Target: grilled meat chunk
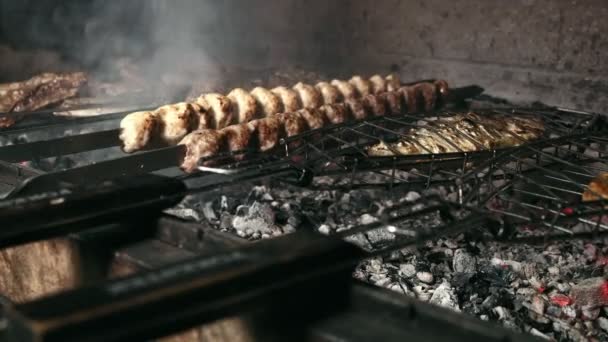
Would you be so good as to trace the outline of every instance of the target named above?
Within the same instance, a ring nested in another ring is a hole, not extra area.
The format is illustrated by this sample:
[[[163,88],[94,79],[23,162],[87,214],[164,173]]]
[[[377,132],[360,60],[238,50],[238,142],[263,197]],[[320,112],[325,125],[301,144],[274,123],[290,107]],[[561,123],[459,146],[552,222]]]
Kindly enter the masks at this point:
[[[325,117],[323,113],[317,109],[301,109],[298,113],[303,117],[306,122],[308,126],[311,130],[322,128],[325,124]]]
[[[406,109],[407,107],[407,112],[412,113],[416,113],[418,110],[418,104],[417,93],[413,87],[409,87],[405,86],[404,87],[400,87],[398,91],[401,97],[405,103]]]
[[[120,139],[123,143],[122,151],[129,153],[142,149],[154,138],[159,127],[157,116],[153,112],[147,111],[132,113],[123,118],[120,123],[121,132],[119,136]]]
[[[300,113],[296,112],[290,113],[282,113],[277,115],[283,128],[282,136],[289,137],[297,135],[302,133],[306,131],[308,127],[307,123]]]
[[[329,105],[323,105],[318,109],[323,113],[330,123],[335,124],[346,122],[348,119],[348,111],[346,107],[342,104],[333,104]]]
[[[250,130],[257,133],[258,145],[259,150],[262,152],[272,149],[278,145],[280,139],[281,129],[281,120],[275,115],[260,119],[254,120],[249,123]]]
[[[251,95],[255,98],[258,106],[257,115],[259,117],[266,117],[282,112],[282,104],[279,97],[266,88],[260,87],[256,87],[251,91]]]
[[[402,103],[401,98],[397,92],[386,92],[377,95],[378,98],[386,104],[388,110],[388,114],[393,115],[399,115],[402,111]]]
[[[220,129],[225,127],[229,125],[232,121],[232,117],[231,104],[230,100],[225,96],[215,93],[208,94],[204,94],[197,98],[196,103],[202,107],[206,112],[210,113],[210,117],[212,124],[212,128],[216,129]]]
[[[207,129],[201,130],[194,131],[189,134],[180,141],[179,145],[186,145],[186,153],[183,161],[181,167],[183,170],[189,173],[196,171],[199,164],[199,160],[203,158],[213,156],[219,153],[223,143],[223,137],[219,130],[212,130]]]
[[[419,110],[430,111],[434,109],[437,95],[435,85],[430,83],[421,83],[413,86],[417,99],[418,103],[423,105],[423,108],[418,108]]]
[[[335,79],[331,81],[331,85],[333,85],[340,93],[345,100],[349,99],[353,99],[357,97],[357,89],[350,83],[346,81],[338,80]]]
[[[340,102],[342,100],[342,96],[336,87],[332,85],[327,82],[319,82],[315,86],[321,94],[325,104],[332,104]]]
[[[367,112],[374,116],[381,116],[386,114],[386,106],[383,100],[377,96],[370,94],[363,97],[363,105]]]
[[[367,113],[362,101],[360,100],[353,99],[349,99],[344,102],[345,105],[348,109],[352,117],[353,117],[357,120],[361,120],[367,118]]]
[[[360,97],[362,97],[371,94],[372,90],[372,86],[370,81],[365,79],[360,76],[357,75],[352,77],[349,81],[356,89]]]
[[[226,127],[219,131],[230,152],[243,151],[250,145],[252,134],[252,127],[247,123],[237,124]],[[241,160],[244,158],[244,154],[235,154],[234,157],[235,160]]]
[[[157,117],[157,122],[159,126],[160,139],[164,142],[171,145],[176,144],[190,132],[198,127],[199,115],[201,108],[196,104],[182,102],[180,103],[172,104],[159,107],[154,113]]]
[[[87,74],[80,72],[63,74],[45,73],[31,78],[25,81],[6,84],[0,84],[0,112],[14,112],[31,111],[43,108],[60,102],[68,98],[74,97],[87,81]]]
[[[299,101],[299,95],[295,90],[282,86],[271,89],[271,92],[280,98],[283,105],[283,112],[294,112],[301,108],[302,108]]]
[[[320,93],[314,86],[306,84],[300,82],[293,86],[293,88],[299,95],[303,108],[316,108],[320,107],[323,103],[323,99]]]
[[[369,80],[371,84],[371,88],[372,94],[377,94],[385,92],[387,89],[387,81],[382,76],[378,75],[373,75]]]
[[[396,74],[390,74],[385,78],[386,80],[386,90],[390,92],[397,91],[401,86],[401,81],[398,75]]]
[[[592,180],[589,184],[585,190],[582,195],[582,201],[586,202],[591,201],[604,200],[608,200],[608,172],[602,172]]]
[[[544,131],[544,126],[541,119],[532,117],[520,117],[500,115],[485,116],[474,113],[466,113],[448,117],[430,118],[423,124],[404,133],[404,137],[395,143],[381,143],[371,146],[368,150],[369,156],[387,156],[420,154],[466,152],[517,146],[540,137]]]
[[[254,97],[248,92],[241,88],[234,88],[227,96],[231,103],[232,115],[233,123],[245,123],[250,121],[255,118],[256,110],[256,101]]]

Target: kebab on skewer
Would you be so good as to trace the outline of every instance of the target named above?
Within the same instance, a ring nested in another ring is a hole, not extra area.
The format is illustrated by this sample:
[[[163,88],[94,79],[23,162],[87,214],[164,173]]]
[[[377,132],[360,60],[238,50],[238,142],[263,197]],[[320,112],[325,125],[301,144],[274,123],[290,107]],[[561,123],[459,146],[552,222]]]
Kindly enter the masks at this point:
[[[291,88],[279,87],[270,90],[258,87],[249,92],[239,88],[233,90],[226,96],[215,93],[204,94],[198,97],[195,102],[187,106],[183,103],[161,107],[144,115],[138,112],[127,115],[120,124],[122,131],[120,138],[123,143],[123,150],[128,153],[143,149],[154,141],[173,145],[188,133],[183,127],[203,129],[222,129],[232,124],[249,122],[256,118],[263,118],[283,112],[292,112],[302,108],[315,109],[327,104],[345,102],[353,113],[354,119],[362,119],[364,115],[360,104],[352,101],[363,97],[369,106],[374,106],[374,113],[381,113],[385,111],[381,104],[376,104],[375,98],[370,97],[372,90],[383,94],[382,90],[394,89],[399,81],[398,76],[390,75],[384,79],[376,74],[371,82],[355,75],[349,82],[334,80],[330,83],[320,82],[315,86],[299,83]],[[399,87],[400,91],[407,96],[406,101],[409,111],[416,111],[418,102],[425,103],[425,109],[432,109],[438,94],[446,93],[448,87],[444,80],[433,83],[425,83],[407,87]],[[394,108],[394,100],[389,105]],[[331,122],[341,122],[340,118]],[[170,114],[171,109],[176,112]]]

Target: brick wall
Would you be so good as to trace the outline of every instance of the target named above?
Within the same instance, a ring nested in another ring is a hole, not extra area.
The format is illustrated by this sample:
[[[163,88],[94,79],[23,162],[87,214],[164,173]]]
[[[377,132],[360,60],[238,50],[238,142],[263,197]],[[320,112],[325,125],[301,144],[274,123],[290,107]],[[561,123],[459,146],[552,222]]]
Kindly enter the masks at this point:
[[[608,34],[608,20],[608,1],[602,0],[575,1],[571,0],[419,0],[383,1],[359,0],[352,1],[344,18],[343,30],[347,33],[349,51],[344,51],[347,71],[364,70],[368,71],[398,69],[405,79],[444,77],[456,85],[475,83],[484,87],[490,93],[517,101],[542,101],[549,104],[574,108],[608,112]]]

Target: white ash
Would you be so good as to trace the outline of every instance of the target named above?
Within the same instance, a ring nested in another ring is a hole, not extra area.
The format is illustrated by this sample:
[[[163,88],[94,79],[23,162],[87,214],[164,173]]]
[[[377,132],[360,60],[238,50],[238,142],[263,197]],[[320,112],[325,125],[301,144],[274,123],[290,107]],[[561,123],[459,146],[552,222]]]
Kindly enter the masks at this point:
[[[404,249],[391,255],[363,261],[354,272],[355,278],[422,300],[442,305],[485,320],[498,322],[512,329],[558,340],[575,340],[588,336],[595,336],[599,340],[608,340],[608,311],[603,310],[605,303],[595,307],[579,305],[571,296],[587,279],[603,277],[608,260],[608,247],[601,240],[588,243],[577,241],[552,243],[547,245],[534,246],[502,244],[485,240],[487,233],[472,232],[455,236],[439,238],[417,248]],[[202,220],[210,220],[203,213],[203,208],[213,208],[217,222],[209,222],[219,229],[242,235],[249,239],[257,239],[309,228],[329,235],[347,230],[358,225],[376,222],[391,206],[433,194],[443,197],[450,195],[450,187],[413,193],[411,189],[390,193],[383,189],[349,190],[299,188],[265,181],[254,188],[241,185],[202,197],[194,198],[184,205],[197,211]],[[357,234],[346,239],[368,250],[378,248],[418,233],[423,228],[428,230],[443,224],[441,217],[435,213],[396,225],[395,230],[379,229],[371,233]],[[251,206],[258,212],[255,227],[247,225]],[[336,184],[329,178],[320,178],[315,184]],[[315,219],[311,228],[303,224],[305,216]]]

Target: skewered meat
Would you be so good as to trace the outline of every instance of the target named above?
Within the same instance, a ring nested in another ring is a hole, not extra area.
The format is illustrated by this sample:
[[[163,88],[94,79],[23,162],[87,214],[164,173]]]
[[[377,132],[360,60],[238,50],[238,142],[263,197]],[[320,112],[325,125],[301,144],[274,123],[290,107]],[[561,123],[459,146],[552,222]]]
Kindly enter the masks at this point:
[[[323,113],[330,123],[335,124],[346,122],[348,119],[348,111],[346,107],[342,104],[333,104],[321,106],[319,110]]]
[[[277,115],[277,116],[281,123],[284,129],[283,135],[286,137],[290,137],[305,132],[308,128],[307,122],[300,113],[296,112],[290,113],[282,113]]]
[[[412,129],[404,134],[406,136],[396,143],[380,143],[370,147],[367,152],[371,156],[386,156],[420,154],[437,153],[466,152],[479,150],[518,146],[527,141],[539,138],[544,131],[543,121],[538,118],[506,116],[502,115],[484,116],[474,113],[468,113],[445,117],[428,119],[426,124]]]
[[[325,118],[322,112],[317,109],[303,109],[298,112],[303,117],[307,124],[310,129],[319,129],[325,125]]]
[[[335,123],[343,122],[350,117],[358,120],[363,119],[370,115],[381,115],[401,113],[404,103],[410,112],[418,110],[417,106],[419,102],[417,96],[421,98],[422,102],[429,102],[434,106],[433,102],[445,86],[440,82],[429,83],[426,88],[417,87],[417,85],[399,88],[398,92],[389,92],[366,96],[359,98],[353,85],[347,82],[334,80],[331,87],[336,89],[340,93],[339,88],[355,97],[345,97],[343,93],[339,96],[344,102],[343,111],[331,108],[322,112],[313,108],[299,113],[311,129],[317,129],[323,126],[327,121]],[[226,97],[219,94],[203,94],[197,100],[195,110],[198,114],[198,129],[222,129],[231,123],[247,119],[251,114],[251,98],[256,100],[256,115],[276,115],[282,106],[281,102],[285,102],[285,107],[291,109],[300,107],[299,98],[300,94],[295,90],[282,87],[276,88],[272,91],[259,87],[252,91],[251,97],[247,96],[242,89],[235,90]],[[321,100],[322,95],[316,88],[301,83],[298,87],[303,92],[307,93],[311,91]],[[164,141],[174,141],[181,133],[174,137],[165,136]],[[139,140],[135,137],[124,137],[124,141]],[[124,151],[133,151],[133,144]],[[434,88],[433,92],[419,90]],[[145,147],[136,145],[135,150]],[[320,87],[327,87],[326,83]],[[447,94],[447,88],[443,90]],[[160,121],[158,125],[164,125]],[[156,130],[154,134],[160,134]]]
[[[315,87],[319,90],[322,96],[324,104],[332,104],[340,102],[342,100],[342,96],[338,89],[332,85],[327,82],[318,82]]]
[[[197,170],[197,167],[201,158],[210,157],[219,153],[222,145],[222,135],[218,130],[205,129],[192,132],[182,139],[179,143],[179,145],[186,145],[186,153],[181,168],[186,172],[191,173]]]
[[[448,95],[449,91],[448,83],[444,80],[437,80],[439,81],[435,81],[436,90],[438,94],[438,96],[442,98],[442,99],[446,99]]]
[[[362,101],[363,105],[367,112],[368,112],[375,116],[380,116],[385,115],[386,111],[386,107],[384,101],[376,95],[371,95],[371,94],[363,97]]]
[[[331,85],[333,85],[341,94],[344,99],[353,99],[357,97],[357,91],[355,87],[350,83],[346,81],[338,80],[335,79],[331,81]]]
[[[591,181],[585,190],[582,195],[582,199],[584,202],[602,200],[608,200],[608,172],[602,172]]]
[[[228,151],[232,152],[245,150],[249,145],[251,140],[252,132],[252,127],[246,123],[237,124],[226,127],[219,131],[227,145]],[[244,154],[235,154],[234,157],[235,160],[241,160],[244,158]]]
[[[153,138],[158,128],[158,119],[153,112],[146,111],[142,112],[138,112],[132,113],[123,118],[120,124],[121,132],[119,137],[123,144],[123,151],[128,153],[136,151],[145,147]]]
[[[387,82],[382,76],[378,75],[373,75],[369,80],[371,84],[371,90],[373,94],[377,94],[385,92],[387,89]]]
[[[281,120],[276,116],[270,116],[265,118],[261,119],[254,120],[249,123],[250,130],[257,132],[258,146],[260,151],[264,152],[273,148],[279,143],[280,135],[281,124]]]
[[[271,90],[272,93],[278,96],[283,104],[283,112],[294,112],[301,108],[302,108],[299,102],[299,95],[295,90],[282,86],[275,88]]]
[[[300,82],[293,86],[293,88],[299,95],[303,108],[316,108],[320,107],[323,103],[323,99],[319,91],[314,87],[310,85]]]
[[[257,113],[258,117],[266,117],[282,112],[282,105],[279,97],[267,89],[260,87],[256,87],[251,91],[251,95],[254,97],[258,105],[258,109]]]
[[[395,74],[391,74],[386,77],[387,86],[386,90],[390,92],[397,91],[401,86],[401,82],[399,76]]]
[[[212,124],[210,128],[220,129],[225,127],[229,125],[232,121],[231,105],[230,101],[227,97],[220,94],[214,93],[201,95],[198,99],[197,97],[196,103],[202,107],[206,111],[210,113],[210,117]]]
[[[254,97],[242,88],[236,88],[231,91],[227,96],[231,102],[232,106],[232,115],[233,123],[245,123],[250,121],[255,118],[256,110],[256,101]]]
[[[362,78],[361,76],[353,76],[349,81],[356,89],[360,97],[371,94],[372,86],[370,81]]]
[[[361,100],[351,99],[347,99],[344,104],[349,110],[351,115],[357,120],[361,120],[366,118],[367,117],[367,113],[365,108]]]
[[[201,108],[196,104],[191,104],[183,102],[159,107],[154,113],[157,117],[156,121],[160,132],[160,139],[164,142],[173,145],[177,143],[192,130],[196,129],[198,125],[199,115]]]

